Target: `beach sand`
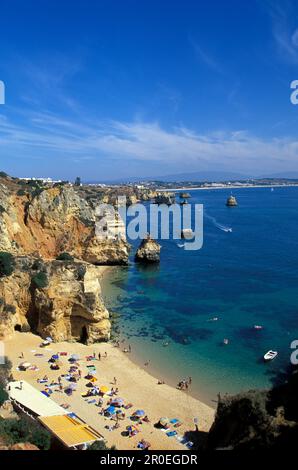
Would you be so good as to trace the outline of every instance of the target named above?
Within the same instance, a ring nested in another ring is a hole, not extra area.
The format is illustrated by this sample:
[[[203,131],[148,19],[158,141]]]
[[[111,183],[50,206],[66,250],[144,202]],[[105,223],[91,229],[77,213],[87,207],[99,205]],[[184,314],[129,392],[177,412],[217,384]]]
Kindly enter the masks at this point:
[[[40,348],[41,338],[31,333],[24,333],[16,332],[13,338],[5,341],[5,354],[12,362],[12,373],[15,380],[23,379],[40,390],[44,390],[44,385],[39,384],[36,380],[47,375],[49,379],[49,383],[53,380],[57,381],[59,375],[66,374],[69,368],[68,357],[72,354],[79,354],[81,359],[79,363],[83,378],[88,372],[86,366],[92,364],[96,365],[97,384],[115,388],[113,382],[116,377],[119,390],[118,397],[124,398],[125,404],[132,403],[133,407],[126,411],[126,418],[120,422],[120,428],[110,431],[104,427],[116,423],[98,414],[100,409],[94,404],[88,404],[81,395],[89,390],[86,386],[88,380],[82,378],[78,383],[78,389],[69,397],[64,392],[56,391],[50,397],[60,405],[66,403],[70,405],[70,409],[103,435],[109,447],[113,445],[122,450],[128,449],[135,449],[140,439],[144,439],[151,443],[151,450],[168,449],[186,450],[185,446],[180,443],[175,437],[169,437],[162,431],[153,426],[161,417],[176,418],[180,419],[184,424],[176,430],[181,437],[188,431],[195,431],[194,418],[198,418],[199,430],[204,432],[208,431],[214,419],[214,409],[190,396],[188,392],[178,390],[165,384],[157,385],[157,379],[129,359],[129,355],[109,343],[101,343],[89,346],[78,343],[55,343],[46,348]],[[122,435],[128,425],[133,424],[129,417],[136,409],[144,409],[151,422],[138,425],[140,432],[135,436],[130,438]],[[69,356],[61,357],[62,365],[60,371],[52,371],[48,362],[51,356],[58,352],[67,352]],[[38,367],[38,371],[28,370],[24,372],[17,371],[17,366],[25,360]],[[95,353],[97,358],[98,352],[102,355],[101,360],[87,362],[86,357]],[[105,395],[104,402],[104,408],[111,397]],[[43,353],[44,357],[36,357],[35,353]],[[63,378],[63,386],[68,383]],[[24,353],[24,360],[19,356]],[[108,357],[103,357],[106,351]],[[97,403],[98,397],[95,397]]]

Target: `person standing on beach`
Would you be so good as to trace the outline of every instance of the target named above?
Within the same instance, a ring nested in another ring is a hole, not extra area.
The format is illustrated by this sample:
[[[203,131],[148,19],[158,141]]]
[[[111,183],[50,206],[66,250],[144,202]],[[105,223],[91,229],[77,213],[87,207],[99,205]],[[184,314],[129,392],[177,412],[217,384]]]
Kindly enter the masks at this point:
[[[101,358],[101,353],[99,351],[98,355],[98,359],[100,362]]]
[[[117,380],[115,376],[114,378],[114,383],[113,381],[114,385],[117,385]]]
[[[128,347],[129,353],[131,353],[131,347],[130,343]]]

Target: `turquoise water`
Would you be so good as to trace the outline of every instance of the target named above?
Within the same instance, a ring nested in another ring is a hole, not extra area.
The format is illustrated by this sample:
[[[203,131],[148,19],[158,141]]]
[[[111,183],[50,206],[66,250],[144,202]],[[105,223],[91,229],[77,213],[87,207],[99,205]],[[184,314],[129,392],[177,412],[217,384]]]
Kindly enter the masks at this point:
[[[192,376],[192,393],[210,403],[216,399],[217,392],[232,393],[252,388],[263,388],[271,385],[278,374],[288,366],[291,351],[290,342],[298,337],[298,204],[298,187],[277,188],[272,193],[269,188],[237,189],[232,191],[239,203],[238,207],[228,209],[224,204],[230,192],[226,190],[192,191],[191,203],[204,203],[204,210],[208,216],[204,218],[204,245],[200,251],[185,251],[177,246],[177,240],[159,241],[162,245],[160,266],[146,268],[133,263],[136,243],[132,251],[132,261],[128,268],[112,268],[105,282],[104,290],[109,308],[121,314],[117,325],[123,345],[132,344],[132,358],[141,364],[149,360],[148,369],[155,375],[175,385],[181,378]],[[279,356],[273,362],[264,364],[261,358],[268,349],[279,350]],[[256,323],[264,326],[263,330],[257,331],[252,328]],[[232,232],[222,231],[221,226],[233,228]],[[217,322],[207,322],[212,317],[219,317]],[[229,338],[229,345],[223,345],[223,338]]]

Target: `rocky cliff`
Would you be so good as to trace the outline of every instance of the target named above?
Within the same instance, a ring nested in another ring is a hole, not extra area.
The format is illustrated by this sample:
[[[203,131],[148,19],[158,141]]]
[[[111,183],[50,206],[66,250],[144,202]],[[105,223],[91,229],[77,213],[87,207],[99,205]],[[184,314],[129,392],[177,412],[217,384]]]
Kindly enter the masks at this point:
[[[146,239],[142,240],[142,241],[137,251],[135,256],[135,260],[138,262],[149,263],[158,263],[160,260],[160,253],[161,247],[159,243],[158,243],[148,235]]]
[[[235,450],[263,450],[267,449],[278,450],[294,449],[298,439],[298,408],[297,403],[298,381],[298,371],[292,371],[282,385],[276,386],[271,391],[264,391],[254,390],[231,397],[226,397],[219,402],[215,421],[209,432],[207,443],[208,450],[222,449]]]
[[[49,187],[34,186],[29,188],[19,180],[8,177],[0,180],[0,265],[0,313],[0,338],[11,336],[15,329],[23,331],[33,330],[43,337],[50,336],[56,341],[67,340],[79,340],[90,343],[109,339],[110,333],[109,315],[102,301],[99,279],[101,270],[97,265],[128,264],[129,246],[124,236],[107,238],[96,231],[97,224],[100,220],[95,206],[69,185],[61,185]],[[11,254],[14,259],[14,266],[6,271],[3,267]],[[67,261],[56,261],[62,253],[67,253]],[[116,230],[114,226],[106,228],[108,232]]]
[[[101,289],[99,280],[101,268],[84,262],[50,261],[45,262],[40,259],[25,257],[19,257],[14,260],[14,272],[9,276],[2,278],[0,284],[0,338],[11,336],[15,330],[26,331],[32,330],[44,337],[50,336],[54,341],[75,340],[89,343],[110,339],[110,324],[108,312],[104,305],[101,294]]]
[[[124,239],[114,240],[102,239],[96,235],[95,227],[97,222],[95,209],[84,199],[77,194],[72,187],[64,186],[45,189],[35,194],[20,194],[9,191],[5,185],[0,184],[0,251],[7,251],[17,255],[37,255],[47,259],[53,259],[62,252],[69,252],[77,258],[96,264],[126,264],[128,260],[129,246]]]

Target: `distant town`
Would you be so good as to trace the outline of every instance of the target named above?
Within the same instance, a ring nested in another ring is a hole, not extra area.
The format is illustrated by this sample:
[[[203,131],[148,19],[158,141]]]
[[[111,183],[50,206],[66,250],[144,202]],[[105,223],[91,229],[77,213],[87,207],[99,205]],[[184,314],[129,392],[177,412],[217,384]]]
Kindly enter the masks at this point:
[[[85,182],[78,176],[74,182],[59,180],[55,180],[49,177],[22,177],[17,179],[28,183],[37,182],[45,185],[64,184],[79,186],[87,186],[103,188],[111,187],[115,188],[120,187],[132,187],[138,189],[173,190],[188,189],[212,189],[231,188],[284,186],[298,186],[298,179],[294,178],[256,178],[240,180],[220,181],[165,181],[161,180],[143,181],[141,180],[132,182],[128,180],[126,181],[114,183],[112,182]]]

